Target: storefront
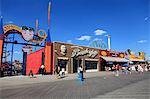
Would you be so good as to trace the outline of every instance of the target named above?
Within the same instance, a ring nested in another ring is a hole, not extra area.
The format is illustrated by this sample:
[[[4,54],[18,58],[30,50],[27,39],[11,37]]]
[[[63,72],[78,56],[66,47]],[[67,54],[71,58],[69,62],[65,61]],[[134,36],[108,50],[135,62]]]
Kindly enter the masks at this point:
[[[109,69],[107,68],[111,68],[108,70],[112,70],[113,65],[119,64],[121,66],[128,63],[130,61],[125,58],[124,57],[124,53],[122,52],[111,51],[105,50],[100,50],[99,54],[101,66],[101,70],[104,71]]]
[[[146,64],[145,56],[144,52],[138,52],[138,54],[134,54],[134,52],[129,51],[125,54],[128,54],[126,56],[130,62],[130,64],[134,65],[141,64]]]
[[[58,42],[54,42],[53,44],[54,48],[53,46],[54,54],[54,69],[57,65],[58,66],[62,69],[63,68],[65,69],[66,73],[76,73],[79,66],[82,66],[84,70],[84,72],[93,72],[101,70],[99,68],[99,63],[100,65],[99,61],[98,52],[99,50],[94,48],[84,47],[85,46],[80,46],[69,44]]]

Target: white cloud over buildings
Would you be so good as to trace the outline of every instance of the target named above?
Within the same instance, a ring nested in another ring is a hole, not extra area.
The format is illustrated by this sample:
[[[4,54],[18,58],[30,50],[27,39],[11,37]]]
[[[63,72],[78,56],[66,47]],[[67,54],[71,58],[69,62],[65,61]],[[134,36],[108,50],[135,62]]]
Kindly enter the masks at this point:
[[[146,43],[148,41],[146,40],[139,40],[138,43]]]
[[[75,39],[83,41],[84,40],[89,41],[91,38],[91,36],[90,36],[84,35],[86,36],[82,36],[78,38]]]
[[[95,35],[102,35],[108,33],[106,31],[99,29],[98,29],[94,31]]]

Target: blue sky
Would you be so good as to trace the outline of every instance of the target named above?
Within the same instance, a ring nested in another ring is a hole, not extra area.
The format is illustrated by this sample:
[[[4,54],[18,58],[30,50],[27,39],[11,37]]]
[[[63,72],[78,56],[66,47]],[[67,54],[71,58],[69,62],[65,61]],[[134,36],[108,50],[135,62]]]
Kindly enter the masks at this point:
[[[150,44],[148,44],[150,36],[149,34],[150,12],[149,8],[150,3],[149,0],[52,0],[51,13],[51,24],[50,28],[51,36],[52,41],[58,41],[71,43],[81,45],[87,45],[95,39],[101,39],[107,43],[107,34],[111,35],[111,49],[119,51],[125,51],[130,48],[134,52],[143,51],[150,55]],[[4,19],[4,24],[12,23],[22,27],[24,25],[36,28],[35,27],[35,20],[38,19],[39,21],[39,28],[47,31],[47,8],[49,0],[1,0],[0,13]],[[19,51],[19,46],[16,46],[16,51]],[[23,56],[15,55],[18,58]],[[17,39],[21,40],[20,38]]]

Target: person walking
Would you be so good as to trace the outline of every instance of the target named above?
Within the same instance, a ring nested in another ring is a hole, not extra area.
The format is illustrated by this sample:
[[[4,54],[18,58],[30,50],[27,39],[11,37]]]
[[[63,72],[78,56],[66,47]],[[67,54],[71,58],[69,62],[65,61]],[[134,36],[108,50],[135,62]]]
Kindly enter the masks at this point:
[[[113,74],[115,74],[116,70],[115,65],[113,63],[112,70]]]
[[[60,75],[60,70],[61,72],[60,66],[57,66],[57,73],[56,71],[57,75],[57,79],[61,78]]]
[[[58,65],[56,65],[54,71],[54,75],[57,75],[58,73]]]
[[[79,80],[82,81],[83,81],[83,69],[81,65],[78,69],[78,74],[79,72],[78,76],[79,74]]]
[[[139,73],[143,73],[144,71],[144,70],[141,65],[138,65],[138,71]]]
[[[133,72],[137,72],[136,71],[135,65],[132,65],[131,67],[131,71]]]
[[[135,65],[136,72],[138,72],[138,64]]]
[[[115,67],[116,70],[115,75],[115,76],[119,76],[119,65],[118,63]]]
[[[4,77],[4,67],[2,65],[0,68],[0,77]]]
[[[29,75],[30,78],[34,77],[32,70],[30,70]]]
[[[41,71],[42,75],[44,75],[44,71],[45,67],[44,65],[41,65]]]

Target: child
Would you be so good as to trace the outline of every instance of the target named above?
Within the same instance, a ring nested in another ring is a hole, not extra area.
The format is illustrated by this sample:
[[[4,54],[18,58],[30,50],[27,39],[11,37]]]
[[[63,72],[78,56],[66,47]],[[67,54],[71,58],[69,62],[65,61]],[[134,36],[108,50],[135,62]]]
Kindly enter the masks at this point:
[[[31,77],[33,77],[34,76],[32,70],[30,70],[29,75]]]

